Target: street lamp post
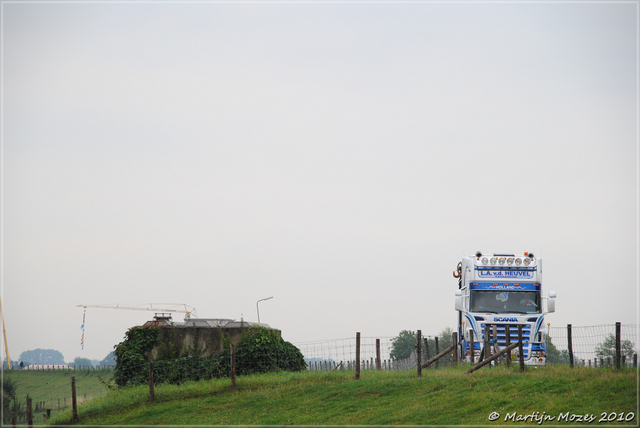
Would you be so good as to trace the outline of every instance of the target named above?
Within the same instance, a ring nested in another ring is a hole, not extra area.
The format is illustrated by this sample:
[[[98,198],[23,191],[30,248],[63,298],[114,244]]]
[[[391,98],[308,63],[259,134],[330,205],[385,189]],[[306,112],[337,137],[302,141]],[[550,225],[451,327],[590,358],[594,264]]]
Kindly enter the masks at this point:
[[[258,318],[258,323],[260,323],[259,309],[258,304],[259,302],[271,299],[274,297],[272,296],[270,297],[258,300],[256,303],[257,314]]]

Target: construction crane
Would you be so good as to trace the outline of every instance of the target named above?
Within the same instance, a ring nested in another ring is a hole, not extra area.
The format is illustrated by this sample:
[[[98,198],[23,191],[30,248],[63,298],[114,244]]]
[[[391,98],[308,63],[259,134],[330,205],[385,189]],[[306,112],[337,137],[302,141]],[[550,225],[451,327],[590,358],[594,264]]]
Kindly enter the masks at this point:
[[[135,310],[165,312],[186,313],[185,318],[189,318],[193,316],[197,318],[196,309],[185,304],[161,303],[150,303],[144,305],[124,306],[119,304],[99,305],[87,305],[81,304],[76,307],[88,308],[97,308],[116,309]]]
[[[124,309],[130,310],[155,311],[165,313],[163,312],[185,313],[185,321],[191,318],[192,315],[197,318],[196,309],[185,304],[161,303],[150,303],[145,305],[123,306],[119,304],[89,305],[80,304],[76,307],[81,307],[85,309],[85,315],[86,313],[86,308]],[[81,341],[82,351],[84,348],[85,318],[83,313],[82,330],[82,336]]]

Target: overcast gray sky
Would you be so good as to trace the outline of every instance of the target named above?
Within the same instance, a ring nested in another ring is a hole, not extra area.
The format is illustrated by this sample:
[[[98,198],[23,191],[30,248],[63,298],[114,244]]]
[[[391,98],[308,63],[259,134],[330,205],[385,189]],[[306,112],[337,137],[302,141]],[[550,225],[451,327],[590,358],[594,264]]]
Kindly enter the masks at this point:
[[[153,312],[87,309],[85,347],[81,351],[82,304],[184,303],[196,308],[199,317],[257,320],[256,301],[274,295],[260,305],[260,318],[293,343],[355,336],[390,337],[407,328],[432,335],[456,324],[453,271],[462,256],[476,252],[532,252],[544,260],[544,292],[557,291],[557,312],[546,319],[552,326],[638,323],[638,68],[638,2],[563,3],[395,3],[339,2],[257,3],[3,2],[2,7],[2,204],[2,284],[4,315],[11,358],[38,347],[60,350],[68,362],[79,356],[102,360],[123,337],[126,329],[152,318]]]

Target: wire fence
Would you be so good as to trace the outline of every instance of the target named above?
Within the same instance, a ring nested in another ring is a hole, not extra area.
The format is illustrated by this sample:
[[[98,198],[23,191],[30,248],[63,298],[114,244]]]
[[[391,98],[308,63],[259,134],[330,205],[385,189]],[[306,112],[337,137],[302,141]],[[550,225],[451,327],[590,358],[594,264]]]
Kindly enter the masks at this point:
[[[35,376],[41,373],[47,384],[25,390],[23,385],[18,385],[18,394],[10,409],[3,409],[3,423],[11,423],[11,418],[15,416],[17,424],[27,423],[27,404],[24,394],[28,392],[31,396],[33,420],[36,424],[72,406],[71,378],[75,380],[76,400],[78,405],[105,394],[113,387],[116,376],[133,380],[132,384],[154,384],[163,382],[177,384],[188,381],[240,376],[251,373],[260,373],[284,370],[299,370],[301,366],[310,371],[356,370],[356,359],[359,354],[359,370],[407,371],[416,369],[418,361],[415,347],[408,357],[400,359],[392,358],[396,337],[359,337],[297,343],[289,348],[240,350],[230,359],[230,349],[208,357],[190,356],[168,360],[141,361],[124,369],[105,368],[97,370],[89,367],[80,370],[60,369],[23,370],[25,376]],[[569,340],[570,336],[575,365],[597,367],[613,365],[615,354],[616,324],[575,327],[554,327],[549,329],[549,339],[559,356],[553,363],[548,354],[548,364],[569,364]],[[620,325],[620,344],[625,367],[636,366],[638,346],[638,326],[633,324]],[[424,341],[421,357],[422,363],[450,346],[452,337],[422,336]],[[431,367],[436,368],[456,363],[451,355],[446,355]],[[296,366],[289,366],[292,355],[304,358],[305,365],[297,361]],[[4,370],[4,377],[11,376],[12,370]],[[547,352],[552,351],[548,341]]]
[[[28,420],[28,399],[31,399],[32,422],[41,423],[53,416],[72,407],[72,398],[71,378],[75,380],[76,401],[77,405],[81,405],[95,398],[105,395],[107,391],[106,385],[113,372],[113,367],[106,367],[99,369],[91,367],[75,368],[71,367],[66,369],[42,368],[38,370],[31,369],[15,370],[5,370],[3,374],[3,383],[8,379],[12,379],[16,383],[17,394],[7,407],[2,409],[2,418],[3,424],[10,425],[15,417],[16,424],[26,424]],[[3,404],[6,399],[3,392]],[[21,372],[18,377],[16,372]]]
[[[551,342],[561,353],[559,364],[570,364],[568,357],[569,329],[571,332],[572,351],[575,364],[587,366],[591,364],[595,366],[611,365],[614,357],[616,330],[616,324],[604,324],[606,325],[584,326],[549,327],[549,335]],[[620,336],[622,356],[627,366],[631,366],[633,362],[633,355],[638,353],[638,326],[634,324],[620,324]]]
[[[311,371],[328,371],[338,369],[344,369],[355,370],[356,350],[356,336],[349,338],[298,343],[294,344],[302,353],[307,363],[307,369]],[[377,356],[377,345],[376,341],[379,340],[380,346],[380,358],[382,362],[383,369],[389,369],[391,366],[391,359],[390,355],[393,348],[392,337],[386,337],[378,338],[372,337],[361,337],[360,342],[360,358],[363,369],[374,369]]]
[[[307,371],[355,370],[356,360],[356,336],[349,338],[298,343],[294,344],[303,354],[307,363]],[[390,371],[407,370],[417,368],[417,357],[416,348],[407,356],[403,358],[392,358],[395,337],[360,337],[360,370],[378,370],[377,360],[380,359],[380,370]],[[451,337],[423,336],[427,346],[423,345],[421,362],[424,362],[435,355],[451,343]],[[451,358],[447,358],[439,362],[443,365],[452,364]],[[437,338],[442,346],[436,347],[434,344]]]
[[[604,325],[571,327],[573,356],[576,364],[588,366],[590,361],[593,366],[613,365],[615,338],[615,324]],[[356,336],[352,338],[299,343],[295,345],[300,349],[309,365],[308,370],[315,371],[334,370],[341,365],[351,370],[355,362]],[[394,338],[382,337],[380,343],[383,370],[407,370],[416,368],[417,356],[415,351],[408,357],[401,359],[390,359]],[[568,344],[568,327],[550,327],[548,336],[551,343],[561,353],[549,359],[549,345],[547,348],[548,356],[547,360],[550,365],[569,365]],[[633,366],[633,355],[638,353],[638,326],[634,324],[622,324],[621,332],[622,355],[627,366]],[[376,349],[376,337],[362,337],[361,342],[361,368],[368,369],[375,367]],[[421,361],[423,362],[438,353],[433,346],[429,350],[423,347]],[[452,363],[450,356],[440,361],[441,367]],[[441,343],[449,345],[451,338],[439,337]],[[432,344],[436,336],[426,336]],[[441,346],[440,351],[447,346]]]

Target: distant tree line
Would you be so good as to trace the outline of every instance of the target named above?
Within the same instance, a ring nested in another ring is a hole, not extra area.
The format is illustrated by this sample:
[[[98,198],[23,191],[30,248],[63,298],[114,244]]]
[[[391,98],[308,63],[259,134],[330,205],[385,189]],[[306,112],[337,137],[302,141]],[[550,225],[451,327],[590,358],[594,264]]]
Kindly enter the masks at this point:
[[[392,348],[390,353],[391,359],[399,359],[406,358],[411,355],[417,344],[417,331],[403,330],[396,337],[392,339]],[[558,350],[552,342],[550,337],[547,335],[546,342],[547,363],[554,365],[562,365],[569,364],[569,355],[568,350]],[[595,349],[596,357],[606,359],[611,357],[612,361],[615,357],[615,335],[611,334],[606,337],[604,341],[598,344]],[[439,341],[438,345],[441,352],[452,344],[452,336],[453,330],[447,327],[438,334]],[[621,343],[621,354],[626,357],[627,361],[631,361],[635,352],[632,341],[624,340]],[[431,337],[427,339],[429,350],[429,356],[435,356],[435,339]],[[428,357],[426,354],[426,349],[423,349],[423,358]]]
[[[417,331],[406,330],[402,330],[397,337],[391,339],[392,343],[390,354],[391,359],[401,359],[409,357],[417,346]],[[422,357],[423,361],[436,355],[436,342],[435,337],[423,337],[422,352]],[[449,326],[440,332],[438,336],[438,351],[441,352],[452,345],[452,337],[453,331]],[[445,365],[448,361],[447,358],[440,361]],[[424,343],[425,338],[427,347]]]
[[[25,351],[21,353],[18,361],[11,360],[12,368],[19,368],[21,362],[24,367],[31,365],[62,365],[66,364],[80,366],[96,366],[115,365],[116,361],[114,351],[110,352],[103,360],[92,360],[87,358],[77,357],[70,363],[65,362],[63,356],[59,351],[51,349],[43,349],[39,348],[33,350]],[[6,360],[3,361],[6,367]]]

